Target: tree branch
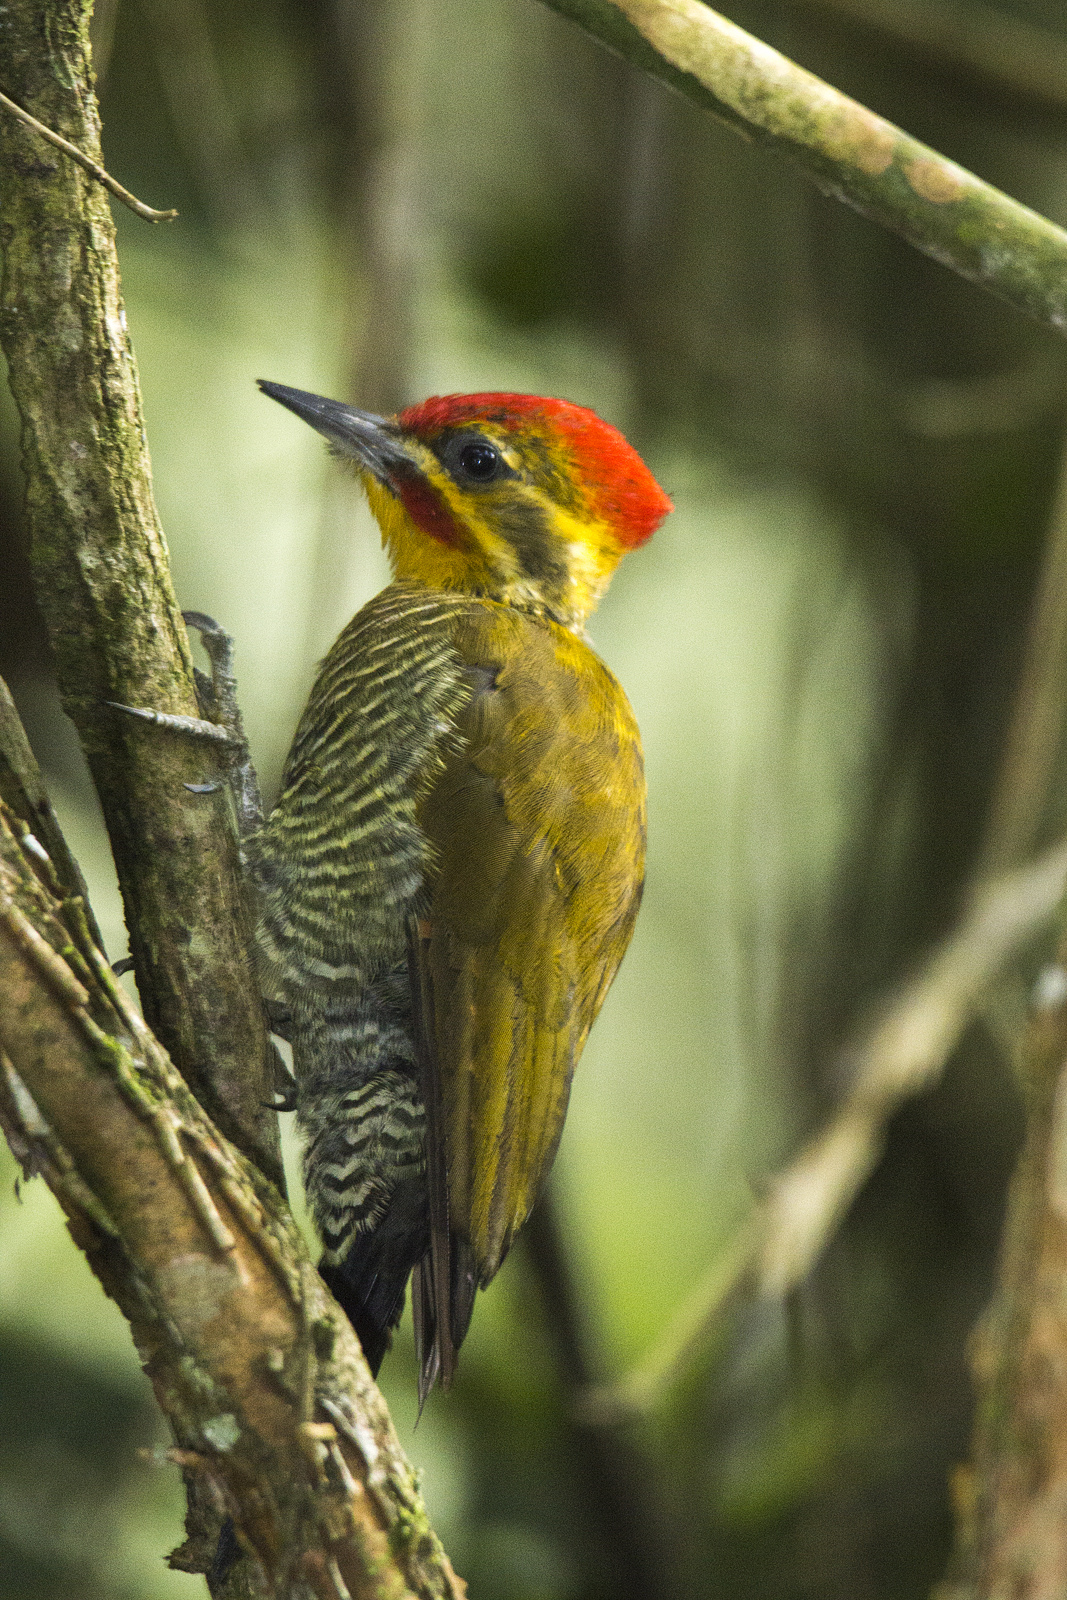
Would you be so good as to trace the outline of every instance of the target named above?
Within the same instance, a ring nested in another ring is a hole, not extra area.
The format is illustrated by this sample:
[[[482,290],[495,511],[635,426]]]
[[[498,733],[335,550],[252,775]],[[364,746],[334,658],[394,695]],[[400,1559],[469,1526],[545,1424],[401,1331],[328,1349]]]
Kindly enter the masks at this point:
[[[130,1321],[141,1358],[179,1445],[174,1457],[201,1481],[260,1564],[271,1594],[307,1593],[330,1600],[402,1600],[409,1596],[457,1600],[465,1593],[430,1528],[415,1483],[347,1319],[327,1294],[277,1190],[216,1130],[115,980],[89,933],[79,898],[57,898],[50,864],[39,848],[30,851],[7,809],[0,813],[0,1122],[26,1171],[43,1173],[97,1275]]]
[[[637,66],[670,85],[741,132],[793,159],[821,189],[899,234],[927,254],[1059,332],[1067,331],[1067,232],[930,149],[723,18],[699,0],[543,0]]]
[[[1014,953],[1049,922],[1062,898],[1067,880],[1067,843],[1061,842],[1037,861],[994,882],[975,896],[960,925],[862,1037],[841,1053],[837,1073],[850,1084],[830,1122],[771,1183],[765,1197],[668,1324],[656,1345],[628,1375],[610,1386],[588,1391],[582,1402],[583,1415],[601,1422],[621,1422],[647,1413],[699,1354],[733,1295],[743,1291],[779,1298],[804,1279],[881,1154],[886,1124],[898,1106],[936,1080],[990,982]]]
[[[47,141],[77,162],[112,194],[142,219],[155,223],[176,219],[179,214],[176,210],[157,210],[140,201],[112,177],[103,166],[34,117],[6,95],[0,92],[0,105]]]
[[[49,859],[61,892],[82,898],[90,934],[95,944],[103,950],[103,941],[88,901],[87,888],[77,863],[68,847],[49,799],[36,761],[6,683],[0,677],[0,799],[29,830]]]
[[[1067,1318],[1064,1313],[1064,1284],[1067,1279],[1067,937],[1062,937],[1052,973],[1059,976],[1034,1005],[1022,1044],[1020,1061],[1028,1111],[1025,1143],[1011,1187],[994,1297],[972,1344],[972,1361],[979,1402],[970,1467],[960,1470],[956,1478],[957,1543],[950,1577],[935,1591],[939,1600],[978,1600],[1010,1594],[1014,1600],[1038,1600],[1067,1593],[1067,1520],[1062,1513],[1067,1496]]]
[[[106,705],[114,700],[190,716],[198,713],[188,644],[169,576],[166,548],[154,505],[136,372],[120,293],[113,224],[105,193],[81,168],[11,117],[0,117],[0,234],[4,251],[0,334],[20,415],[32,562],[37,592],[51,636],[63,705],[78,730],[103,807],[119,877],[139,989],[146,1016],[190,1085],[226,1133],[282,1184],[276,1117],[265,1108],[273,1093],[268,1039],[250,958],[247,920],[225,784],[212,794],[192,794],[184,785],[224,777],[218,753],[135,723]],[[99,158],[99,117],[91,83],[86,0],[13,0],[4,11],[5,86],[92,159]]]

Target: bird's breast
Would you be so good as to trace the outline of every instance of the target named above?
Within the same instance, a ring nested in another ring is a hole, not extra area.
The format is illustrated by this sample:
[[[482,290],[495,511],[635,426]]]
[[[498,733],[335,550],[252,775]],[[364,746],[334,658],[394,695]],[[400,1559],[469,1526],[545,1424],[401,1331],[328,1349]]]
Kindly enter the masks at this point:
[[[309,1004],[309,996],[359,994],[370,979],[404,958],[407,921],[442,889],[437,914],[458,893],[464,900],[461,921],[500,928],[502,884],[513,882],[501,853],[546,850],[551,868],[540,884],[556,883],[582,934],[593,899],[599,908],[596,928],[626,920],[643,864],[644,788],[638,735],[627,701],[612,675],[580,637],[560,626],[498,602],[397,582],[377,596],[350,622],[322,663],[286,762],[278,803],[247,849],[257,894],[257,936],[267,993],[291,1005]]]
[[[277,804],[247,849],[257,896],[257,936],[267,992],[291,1004],[315,993],[360,993],[369,979],[403,957],[405,922],[422,889],[430,851],[416,814],[420,797],[439,773],[461,709],[469,695],[451,639],[456,612],[470,602],[413,585],[392,585],[362,609],[339,637],[321,665],[287,759]]]

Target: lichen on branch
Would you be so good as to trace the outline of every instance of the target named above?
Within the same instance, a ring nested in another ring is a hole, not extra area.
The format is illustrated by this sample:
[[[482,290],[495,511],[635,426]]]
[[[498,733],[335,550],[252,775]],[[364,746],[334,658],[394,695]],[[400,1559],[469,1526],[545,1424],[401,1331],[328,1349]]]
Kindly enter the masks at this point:
[[[820,188],[899,234],[928,255],[1061,333],[1067,331],[1067,232],[928,147],[736,26],[699,0],[543,0],[637,66],[676,89],[736,129],[795,161]]]
[[[108,704],[117,701],[190,716],[197,713],[190,652],[169,572],[166,545],[155,508],[137,376],[121,294],[112,220],[106,193],[77,163],[13,116],[0,115],[0,238],[5,262],[0,300],[0,335],[22,424],[22,457],[35,589],[50,635],[63,707],[76,726],[102,804],[122,891],[138,985],[146,1016],[197,1095],[231,1138],[282,1184],[268,1037],[252,968],[237,852],[223,783],[212,792],[191,792],[185,785],[223,778],[219,753],[138,725]],[[97,162],[100,130],[88,44],[89,5],[76,0],[15,0],[4,9],[3,90]]]
[[[399,1600],[411,1596],[457,1600],[464,1593],[428,1523],[414,1480],[348,1321],[329,1297],[278,1191],[215,1128],[123,991],[89,932],[80,897],[65,894],[46,853],[7,806],[0,808],[0,1122],[26,1171],[41,1172],[57,1196],[96,1274],[128,1319],[143,1363],[175,1434],[176,1458],[234,1523],[262,1569],[269,1593]]]

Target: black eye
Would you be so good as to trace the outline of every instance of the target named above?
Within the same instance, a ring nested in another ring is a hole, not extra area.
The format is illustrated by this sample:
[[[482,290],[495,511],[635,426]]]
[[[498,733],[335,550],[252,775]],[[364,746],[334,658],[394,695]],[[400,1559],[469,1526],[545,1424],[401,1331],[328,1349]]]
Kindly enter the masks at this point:
[[[460,450],[458,459],[459,465],[466,476],[478,482],[485,482],[495,476],[502,464],[501,457],[493,447],[484,442],[472,442],[467,444]]]

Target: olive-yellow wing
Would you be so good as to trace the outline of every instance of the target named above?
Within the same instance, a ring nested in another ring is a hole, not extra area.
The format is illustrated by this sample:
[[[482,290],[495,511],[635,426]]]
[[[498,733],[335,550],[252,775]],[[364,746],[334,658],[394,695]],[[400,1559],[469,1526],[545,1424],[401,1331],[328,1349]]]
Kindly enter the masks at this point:
[[[428,906],[411,940],[413,984],[427,1104],[432,1259],[414,1287],[426,1379],[448,1381],[471,1314],[475,1289],[491,1280],[531,1207],[558,1145],[575,1063],[631,937],[644,879],[645,787],[639,735],[626,697],[609,670],[579,637],[554,623],[484,600],[457,617],[453,639],[471,693],[439,774],[420,804],[420,821],[433,847]]]

